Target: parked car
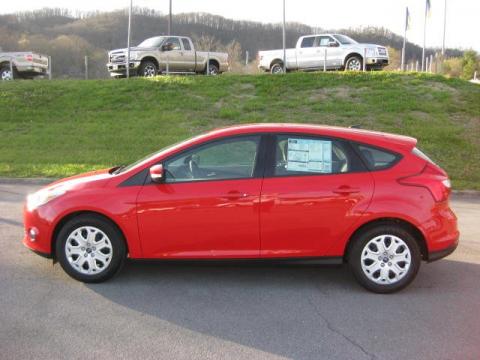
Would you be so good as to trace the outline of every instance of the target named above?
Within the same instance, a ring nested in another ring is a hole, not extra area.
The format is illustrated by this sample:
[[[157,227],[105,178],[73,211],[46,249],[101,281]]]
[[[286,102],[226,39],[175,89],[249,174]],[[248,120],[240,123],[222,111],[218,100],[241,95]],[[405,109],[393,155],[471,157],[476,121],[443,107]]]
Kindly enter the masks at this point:
[[[181,36],[158,36],[147,39],[137,46],[130,49],[130,67],[132,74],[146,77],[150,77],[167,71],[168,66],[168,73],[189,74],[205,74],[208,60],[208,71],[210,75],[215,75],[220,74],[228,70],[228,53],[214,52],[196,51],[193,42],[189,37]],[[123,77],[126,73],[127,49],[118,49],[110,51],[108,55],[109,61],[107,65],[107,69],[112,77]]]
[[[286,49],[286,67],[287,71],[296,70],[304,70],[304,71],[324,69],[326,51],[326,70],[342,69],[353,71],[359,71],[363,69],[363,62],[366,61],[366,69],[381,69],[389,64],[389,57],[387,49],[383,46],[371,44],[360,44],[346,35],[336,34],[320,34],[318,35],[310,35],[299,37],[295,49]],[[259,68],[265,71],[269,71],[274,74],[283,72],[283,49],[278,50],[262,51],[258,52]]]
[[[49,66],[48,63],[48,56],[32,52],[0,52],[0,80],[11,80],[15,78],[33,79],[33,78],[47,75]],[[12,61],[12,68],[11,70],[10,63]],[[13,68],[13,74],[11,73]]]
[[[264,124],[232,127],[213,131],[160,151],[128,166],[92,172],[55,182],[28,197],[24,212],[25,233],[24,244],[34,251],[57,260],[70,276],[83,282],[101,282],[116,274],[126,259],[203,260],[235,259],[337,264],[348,263],[358,281],[370,291],[385,293],[400,290],[414,279],[422,261],[434,261],[454,252],[459,236],[456,217],[449,206],[450,183],[447,174],[418,149],[414,138],[363,130],[310,125]]]

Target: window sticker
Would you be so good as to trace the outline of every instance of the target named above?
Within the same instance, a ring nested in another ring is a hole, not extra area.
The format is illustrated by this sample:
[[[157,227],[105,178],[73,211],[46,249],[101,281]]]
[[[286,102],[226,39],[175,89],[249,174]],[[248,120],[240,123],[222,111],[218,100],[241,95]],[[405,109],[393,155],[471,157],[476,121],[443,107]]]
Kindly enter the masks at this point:
[[[288,171],[310,172],[327,173],[332,173],[332,141],[309,139],[289,138],[288,141],[287,166]]]

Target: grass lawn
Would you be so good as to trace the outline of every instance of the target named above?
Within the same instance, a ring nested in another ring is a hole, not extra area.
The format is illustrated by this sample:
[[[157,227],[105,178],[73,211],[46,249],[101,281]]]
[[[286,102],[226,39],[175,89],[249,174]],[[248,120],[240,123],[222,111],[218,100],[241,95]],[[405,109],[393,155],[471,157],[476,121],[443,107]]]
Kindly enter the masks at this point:
[[[160,77],[153,79],[107,80],[91,80],[21,81],[0,83],[0,176],[31,177],[61,177],[93,169],[128,163],[162,147],[210,129],[231,124],[259,122],[290,122],[328,124],[343,126],[359,124],[364,128],[409,135],[419,139],[419,147],[449,172],[455,189],[480,189],[480,86],[459,80],[430,75],[375,72],[369,73],[332,73],[294,73],[283,76],[257,75],[188,76]]]

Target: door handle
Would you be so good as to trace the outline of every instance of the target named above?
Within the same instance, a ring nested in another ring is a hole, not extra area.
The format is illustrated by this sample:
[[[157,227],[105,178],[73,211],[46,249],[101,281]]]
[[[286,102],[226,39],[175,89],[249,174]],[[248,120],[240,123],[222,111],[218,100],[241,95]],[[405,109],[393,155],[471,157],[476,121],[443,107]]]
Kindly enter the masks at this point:
[[[221,198],[228,200],[237,200],[248,197],[250,195],[247,193],[245,193],[237,191],[231,191]]]
[[[359,193],[361,189],[343,185],[333,190],[333,194],[334,193],[342,195],[346,195],[354,193]]]

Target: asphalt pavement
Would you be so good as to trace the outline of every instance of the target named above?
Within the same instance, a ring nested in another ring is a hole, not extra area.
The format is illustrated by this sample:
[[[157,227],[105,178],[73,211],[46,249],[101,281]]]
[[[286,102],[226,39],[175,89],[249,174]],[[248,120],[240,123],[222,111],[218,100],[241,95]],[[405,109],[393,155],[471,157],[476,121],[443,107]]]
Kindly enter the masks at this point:
[[[119,276],[106,283],[87,285],[69,278],[58,265],[31,252],[22,245],[23,229],[21,211],[24,196],[39,186],[31,184],[0,184],[0,359],[123,359],[279,359],[480,359],[480,196],[453,196],[452,204],[459,218],[461,237],[459,248],[451,256],[431,264],[423,263],[415,282],[399,294],[373,295],[357,285],[346,267],[283,266],[263,265],[188,265],[128,262]]]

